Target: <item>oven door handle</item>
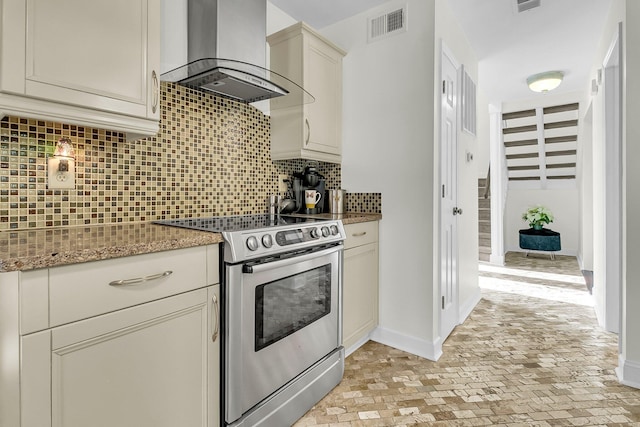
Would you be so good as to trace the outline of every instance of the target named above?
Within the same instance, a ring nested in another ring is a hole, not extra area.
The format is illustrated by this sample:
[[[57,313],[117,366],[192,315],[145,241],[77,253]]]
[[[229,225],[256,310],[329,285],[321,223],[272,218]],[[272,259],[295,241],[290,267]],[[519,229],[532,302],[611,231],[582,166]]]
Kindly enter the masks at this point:
[[[242,265],[242,272],[245,274],[256,274],[264,271],[305,261],[311,259],[313,259],[328,255],[343,250],[343,245],[341,244],[327,248],[309,251],[309,252],[298,255],[285,254],[281,257],[262,261],[249,262]]]

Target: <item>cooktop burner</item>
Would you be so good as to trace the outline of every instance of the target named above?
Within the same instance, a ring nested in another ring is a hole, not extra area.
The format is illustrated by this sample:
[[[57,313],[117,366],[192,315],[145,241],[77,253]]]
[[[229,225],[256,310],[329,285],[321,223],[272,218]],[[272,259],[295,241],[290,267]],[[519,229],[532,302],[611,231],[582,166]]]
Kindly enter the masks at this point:
[[[299,217],[281,215],[273,217],[267,214],[257,214],[253,215],[234,216],[224,217],[190,218],[155,221],[153,223],[212,232],[232,232],[259,229],[305,223],[324,221],[323,219]]]

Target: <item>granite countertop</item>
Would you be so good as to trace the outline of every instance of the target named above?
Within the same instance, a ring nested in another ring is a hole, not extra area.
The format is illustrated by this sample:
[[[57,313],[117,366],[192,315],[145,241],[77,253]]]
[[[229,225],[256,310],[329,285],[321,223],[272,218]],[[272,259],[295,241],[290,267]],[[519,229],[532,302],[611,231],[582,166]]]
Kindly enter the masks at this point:
[[[57,228],[0,232],[0,272],[22,271],[143,254],[219,243],[223,242],[221,234],[147,223],[97,225],[66,228]],[[362,222],[381,220],[381,214],[351,213],[335,215],[330,214],[308,215],[303,216],[327,219],[340,219],[345,225]]]
[[[44,229],[0,232],[0,272],[21,271],[115,258],[121,257],[218,243],[222,242],[222,236],[218,233],[212,233],[147,223],[133,223],[131,224],[97,225],[82,227]]]

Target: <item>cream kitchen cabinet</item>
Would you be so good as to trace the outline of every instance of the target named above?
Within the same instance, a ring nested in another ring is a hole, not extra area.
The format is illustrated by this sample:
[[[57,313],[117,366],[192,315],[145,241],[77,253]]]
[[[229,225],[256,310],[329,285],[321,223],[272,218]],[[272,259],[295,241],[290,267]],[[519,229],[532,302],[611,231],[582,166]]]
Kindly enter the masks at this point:
[[[370,334],[378,324],[378,221],[345,225],[346,237],[344,255],[343,306],[343,345],[349,354],[354,350],[368,340]]]
[[[25,427],[136,426],[187,426],[210,427],[219,425],[219,323],[218,246],[214,245],[17,273],[6,273],[0,276],[1,308],[10,310],[1,314],[0,338],[17,346],[15,352],[3,354],[5,370],[0,391],[16,396],[15,400],[0,397],[0,407],[9,411],[0,414],[0,424]],[[18,309],[7,306],[6,297],[18,302]],[[15,379],[6,372],[16,371]]]
[[[159,122],[160,8],[160,0],[94,0],[0,0],[2,20],[0,47],[0,116],[11,115],[126,132],[128,140],[157,133]]]
[[[305,23],[300,22],[267,37],[270,47],[270,69],[287,77],[299,84],[315,98],[315,102],[300,105],[300,100],[289,97],[275,98],[271,100],[271,154],[273,160],[293,159],[300,158],[336,163],[341,162],[342,134],[342,58],[347,53],[320,35]]]

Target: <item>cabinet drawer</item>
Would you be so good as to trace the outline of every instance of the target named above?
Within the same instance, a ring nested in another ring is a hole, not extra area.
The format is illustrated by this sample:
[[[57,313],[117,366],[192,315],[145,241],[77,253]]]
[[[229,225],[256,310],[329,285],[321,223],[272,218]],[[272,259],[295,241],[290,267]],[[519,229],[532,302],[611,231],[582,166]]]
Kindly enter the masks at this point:
[[[345,225],[346,238],[344,248],[347,249],[379,241],[378,240],[378,222],[376,221]]]
[[[210,285],[207,281],[207,269],[215,268],[218,261],[211,248],[196,247],[190,248],[100,261],[53,268],[49,270],[50,326],[55,326],[101,314]]]

